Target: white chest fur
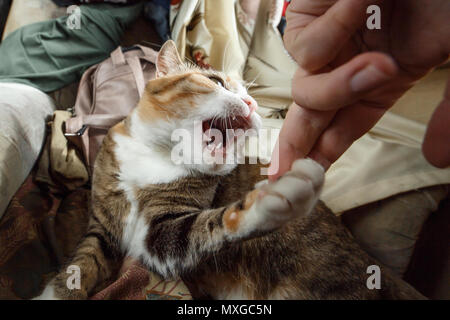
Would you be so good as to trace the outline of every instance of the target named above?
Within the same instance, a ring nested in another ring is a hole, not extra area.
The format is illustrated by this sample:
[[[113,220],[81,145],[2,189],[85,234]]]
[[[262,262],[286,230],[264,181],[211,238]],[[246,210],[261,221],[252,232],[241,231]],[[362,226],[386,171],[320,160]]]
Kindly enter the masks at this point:
[[[159,154],[151,149],[135,138],[119,134],[115,134],[113,138],[116,143],[115,154],[119,163],[120,171],[120,180],[136,187],[143,188],[151,184],[168,183],[182,177],[186,176],[189,172],[182,166],[175,165],[170,159]]]
[[[144,188],[150,184],[167,183],[188,175],[187,170],[180,166],[174,165],[170,160],[165,159],[160,155],[153,151],[137,140],[127,136],[117,134],[113,137],[116,143],[116,147],[114,151],[119,164],[119,187],[125,191],[128,200],[130,204],[130,211],[123,222],[123,233],[121,241],[121,246],[123,251],[133,258],[140,259],[151,268],[155,268],[158,272],[164,275],[169,275],[172,268],[172,261],[160,261],[157,257],[150,254],[147,249],[146,240],[149,226],[144,214],[139,211],[139,205],[136,199],[135,192],[136,188]]]

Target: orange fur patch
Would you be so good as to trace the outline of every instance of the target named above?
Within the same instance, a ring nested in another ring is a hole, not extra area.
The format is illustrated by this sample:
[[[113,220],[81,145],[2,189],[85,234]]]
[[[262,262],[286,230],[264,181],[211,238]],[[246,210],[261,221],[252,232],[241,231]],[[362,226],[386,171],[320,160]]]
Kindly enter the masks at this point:
[[[206,77],[196,71],[182,74],[159,78],[149,81],[144,93],[138,105],[139,116],[145,121],[151,122],[159,119],[168,118],[181,117],[190,111],[188,110],[195,107],[194,99],[197,95],[204,94],[208,94],[214,91],[216,85]]]
[[[260,190],[256,189],[254,190],[253,190],[247,194],[244,205],[244,209],[247,210],[251,207],[256,200],[260,192]]]
[[[125,124],[124,121],[122,121],[120,122],[114,126],[113,125],[112,131],[119,134],[124,135],[129,135],[129,133],[128,129]]]
[[[237,231],[238,228],[243,215],[248,211],[253,204],[255,202],[260,191],[256,189],[247,194],[242,209],[236,208],[235,206],[231,207],[225,211],[223,219],[225,225],[227,229],[233,232]]]

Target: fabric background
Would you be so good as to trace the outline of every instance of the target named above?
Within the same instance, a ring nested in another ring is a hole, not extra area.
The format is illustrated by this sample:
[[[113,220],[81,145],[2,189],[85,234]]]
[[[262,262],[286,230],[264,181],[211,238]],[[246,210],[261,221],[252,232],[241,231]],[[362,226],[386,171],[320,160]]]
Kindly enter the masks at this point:
[[[66,26],[67,15],[51,20],[33,23],[11,32],[2,42],[0,48],[0,82],[13,82],[31,85],[45,92],[50,92],[61,88],[69,84],[77,81],[88,67],[107,58],[112,50],[118,46],[126,26],[136,19],[142,10],[142,4],[126,7],[116,7],[105,4],[98,4],[86,6],[80,6],[80,29],[71,29]]]
[[[20,84],[10,83],[0,83],[0,151],[0,194],[0,219],[6,207],[14,194],[18,189],[30,172],[39,155],[44,142],[46,129],[46,119],[52,115],[55,108],[52,99],[45,94],[32,87]]]

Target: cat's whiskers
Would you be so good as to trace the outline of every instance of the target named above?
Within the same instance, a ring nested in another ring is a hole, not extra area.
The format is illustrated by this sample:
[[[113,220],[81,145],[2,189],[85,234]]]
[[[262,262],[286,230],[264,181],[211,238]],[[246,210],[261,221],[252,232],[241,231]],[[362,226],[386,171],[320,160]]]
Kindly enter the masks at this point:
[[[222,118],[222,127],[225,128],[225,132],[227,128],[227,117],[223,117],[225,118]]]
[[[226,118],[230,125],[230,129],[233,129],[233,126],[231,120],[232,122],[231,117],[231,116],[227,110],[227,116]],[[228,127],[228,125],[226,128],[227,131]]]
[[[195,64],[195,62],[190,59],[186,56],[185,55],[184,59],[187,60],[188,63],[192,64],[192,66],[197,67],[199,66]]]
[[[214,126],[213,127],[215,119],[217,116],[216,114],[209,122],[209,130],[212,130],[210,129],[215,127]],[[212,138],[211,137],[208,143],[211,142],[212,142]]]
[[[214,125],[219,117],[221,115],[218,114],[214,115],[214,116],[211,121],[211,126],[215,126]]]
[[[247,92],[248,90],[254,83],[261,73],[261,71],[259,72],[258,73],[250,83],[249,82],[247,86],[246,87]]]

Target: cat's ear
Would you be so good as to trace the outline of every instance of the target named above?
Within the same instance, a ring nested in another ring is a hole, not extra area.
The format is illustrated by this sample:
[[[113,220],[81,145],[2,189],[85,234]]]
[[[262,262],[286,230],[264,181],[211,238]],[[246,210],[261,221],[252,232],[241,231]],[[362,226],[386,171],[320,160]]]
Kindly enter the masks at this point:
[[[164,76],[175,70],[179,70],[183,64],[177,50],[175,42],[173,40],[169,40],[164,43],[159,52],[156,61],[156,77]]]

